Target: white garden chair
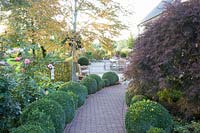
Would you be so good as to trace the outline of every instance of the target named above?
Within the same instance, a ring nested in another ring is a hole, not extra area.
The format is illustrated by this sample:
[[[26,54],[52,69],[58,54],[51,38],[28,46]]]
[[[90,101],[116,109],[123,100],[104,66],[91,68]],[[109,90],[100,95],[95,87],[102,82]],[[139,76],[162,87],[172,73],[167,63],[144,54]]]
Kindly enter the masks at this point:
[[[90,74],[90,71],[89,66],[82,66],[79,64],[78,63],[78,67],[79,71],[78,69],[79,73],[78,77],[83,78],[85,76]]]

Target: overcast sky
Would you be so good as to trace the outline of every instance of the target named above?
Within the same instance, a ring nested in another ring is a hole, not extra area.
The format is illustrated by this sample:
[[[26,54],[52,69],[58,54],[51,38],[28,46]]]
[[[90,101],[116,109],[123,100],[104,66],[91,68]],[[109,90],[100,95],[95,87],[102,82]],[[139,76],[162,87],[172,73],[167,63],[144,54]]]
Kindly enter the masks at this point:
[[[149,12],[157,6],[161,1],[162,0],[115,0],[121,3],[122,5],[126,6],[133,11],[133,15],[129,16],[130,17],[124,18],[122,17],[124,21],[128,22],[128,24],[130,27],[130,29],[129,29],[133,34],[134,35],[136,36],[138,32],[137,25],[147,16]],[[125,31],[123,33],[122,31],[122,36],[120,38],[124,39],[127,38],[127,34],[129,34],[129,32]]]
[[[121,3],[122,5],[128,9],[130,9],[133,13],[133,15],[127,17],[123,17],[123,16],[120,18],[130,26],[130,29],[129,29],[133,34],[134,35],[136,36],[138,31],[137,28],[137,26],[146,15],[154,8],[158,5],[161,0],[115,0]],[[123,35],[118,39],[122,40],[120,39],[126,39],[130,33],[131,32],[125,31],[124,30],[121,34]],[[3,26],[2,28],[0,25],[0,32],[5,30]]]

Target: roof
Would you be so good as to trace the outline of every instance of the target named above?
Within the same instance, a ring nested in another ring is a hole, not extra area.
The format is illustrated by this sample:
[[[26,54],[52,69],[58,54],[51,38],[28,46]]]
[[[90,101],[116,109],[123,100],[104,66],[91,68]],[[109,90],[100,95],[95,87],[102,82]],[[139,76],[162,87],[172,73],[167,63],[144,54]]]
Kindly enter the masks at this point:
[[[175,0],[162,0],[148,15],[143,19],[139,25],[140,25],[158,16],[165,10],[165,4],[167,3],[171,3]]]

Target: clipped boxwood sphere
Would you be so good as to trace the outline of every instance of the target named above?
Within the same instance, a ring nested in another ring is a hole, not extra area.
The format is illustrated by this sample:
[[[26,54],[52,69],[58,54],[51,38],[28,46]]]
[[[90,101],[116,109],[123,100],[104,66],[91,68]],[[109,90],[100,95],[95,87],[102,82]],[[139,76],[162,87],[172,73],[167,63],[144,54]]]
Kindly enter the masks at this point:
[[[130,90],[128,89],[125,94],[125,99],[127,106],[130,106],[132,98],[135,94]]]
[[[65,113],[66,118],[65,121],[67,123],[71,122],[74,117],[76,109],[76,105],[78,100],[76,97],[75,99],[72,92],[56,91],[50,94],[45,97],[46,98],[50,100],[53,100],[59,103],[62,107]]]
[[[119,80],[119,79],[118,75],[114,72],[107,72],[103,74],[102,79],[108,79],[110,81],[110,85],[115,85]]]
[[[102,82],[101,84],[102,80],[101,77],[96,74],[91,74],[88,76],[96,80],[97,84],[97,90],[101,90],[102,88]]]
[[[28,105],[22,113],[21,117],[21,121],[27,121],[27,118],[31,117],[33,111],[34,113],[34,110],[39,110],[39,111],[44,113],[49,116],[53,123],[56,130],[56,133],[58,133],[63,132],[65,124],[65,113],[61,105],[55,101],[46,99],[42,99],[37,101],[36,101]],[[45,119],[44,120],[45,122]]]
[[[79,108],[78,107],[78,96],[74,93],[72,91],[67,93],[71,93],[70,94],[73,98],[73,99],[75,105],[75,109]]]
[[[85,66],[89,65],[89,61],[88,58],[83,56],[84,57],[80,57],[78,60],[78,64],[80,64],[82,66],[87,65]]]
[[[128,55],[124,52],[121,52],[120,54],[121,58],[126,58],[127,56]]]
[[[146,132],[149,133],[166,133],[165,130],[161,129],[163,128],[152,127]]]
[[[37,125],[41,127],[44,131],[44,132],[51,133],[55,133],[55,128],[53,123],[50,117],[50,116],[45,113],[38,110],[33,110],[31,113],[31,115],[28,115],[26,119],[23,119],[25,120],[20,122],[24,125],[27,124]]]
[[[104,88],[105,87],[105,83],[103,79],[101,81],[102,88]]]
[[[161,105],[159,103],[147,100],[143,100],[145,101],[141,101],[134,103],[136,104],[131,105],[126,114],[125,122],[126,126],[127,133],[144,133],[150,129],[151,127],[155,127],[162,128],[168,133],[170,133],[172,126],[173,122],[171,117],[167,110]]]
[[[12,133],[46,133],[44,131],[40,126],[36,125],[26,124],[27,125],[23,125],[19,127],[12,131]]]
[[[92,94],[96,92],[97,90],[97,83],[95,79],[91,79],[93,78],[86,76],[88,77],[86,77],[81,80],[81,84],[82,84],[87,87],[88,91],[88,94]]]
[[[130,105],[131,105],[139,101],[146,100],[147,100],[147,97],[143,95],[136,95],[132,97]]]
[[[104,81],[105,85],[105,87],[111,86],[110,85],[110,81],[107,79],[101,79]]]
[[[79,107],[84,104],[85,101],[88,94],[88,92],[87,88],[83,85],[77,82],[71,81],[70,81],[66,83],[61,86],[59,90],[68,92],[69,91],[70,91],[77,95],[78,97],[78,107]]]

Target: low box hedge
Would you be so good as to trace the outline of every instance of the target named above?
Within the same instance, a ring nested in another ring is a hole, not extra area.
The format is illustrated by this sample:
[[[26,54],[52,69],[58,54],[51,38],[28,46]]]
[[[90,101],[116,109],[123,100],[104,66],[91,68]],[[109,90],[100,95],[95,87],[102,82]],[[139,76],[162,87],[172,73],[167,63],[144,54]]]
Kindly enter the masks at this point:
[[[61,86],[59,90],[67,92],[70,91],[77,95],[78,97],[78,107],[79,107],[84,104],[85,101],[88,94],[88,92],[87,87],[86,87],[83,85],[77,82],[71,81],[70,81],[66,83]]]
[[[70,92],[58,91],[56,91],[44,97],[45,98],[51,100],[53,100],[59,103],[62,107],[65,113],[65,122],[67,123],[71,122],[75,115],[76,107],[78,100],[78,98],[74,93]]]
[[[22,125],[29,124],[37,125],[41,127],[44,131],[44,132],[49,133],[55,133],[55,129],[54,124],[49,115],[36,109],[37,110],[33,110],[31,113],[31,115],[28,115],[26,119],[22,119],[24,120],[22,121],[21,122]]]
[[[114,72],[107,72],[103,74],[102,79],[108,79],[110,81],[110,85],[114,85],[117,84],[118,80],[119,82],[119,78],[118,75]]]
[[[126,114],[125,120],[126,128],[127,133],[144,133],[148,131],[151,127],[156,127],[164,129],[167,133],[170,133],[172,128],[173,122],[171,117],[167,110],[161,105],[159,103],[147,100],[143,100],[145,101],[140,101],[135,103],[130,106]]]
[[[101,90],[102,88],[102,82],[101,84],[102,80],[101,77],[96,74],[90,74],[89,77],[95,79],[97,83],[97,90]]]
[[[87,87],[88,91],[88,94],[92,94],[96,92],[97,90],[97,84],[96,80],[88,76],[86,77],[85,77],[81,80],[81,84]]]
[[[13,130],[12,133],[45,133],[45,132],[40,126],[36,125],[26,124],[27,125],[23,125]]]
[[[106,87],[110,86],[110,81],[107,79],[102,79],[105,84],[105,88]]]
[[[35,115],[34,112],[36,110],[46,114],[46,115],[49,116],[53,123],[56,130],[55,129],[56,133],[58,133],[63,132],[65,124],[65,113],[61,105],[55,101],[46,99],[40,99],[42,100],[38,100],[30,104],[25,109],[22,113],[20,119],[23,123],[24,122],[29,120],[27,119],[31,117],[31,115]],[[48,121],[48,117],[47,118],[47,119],[44,119],[44,121]]]

